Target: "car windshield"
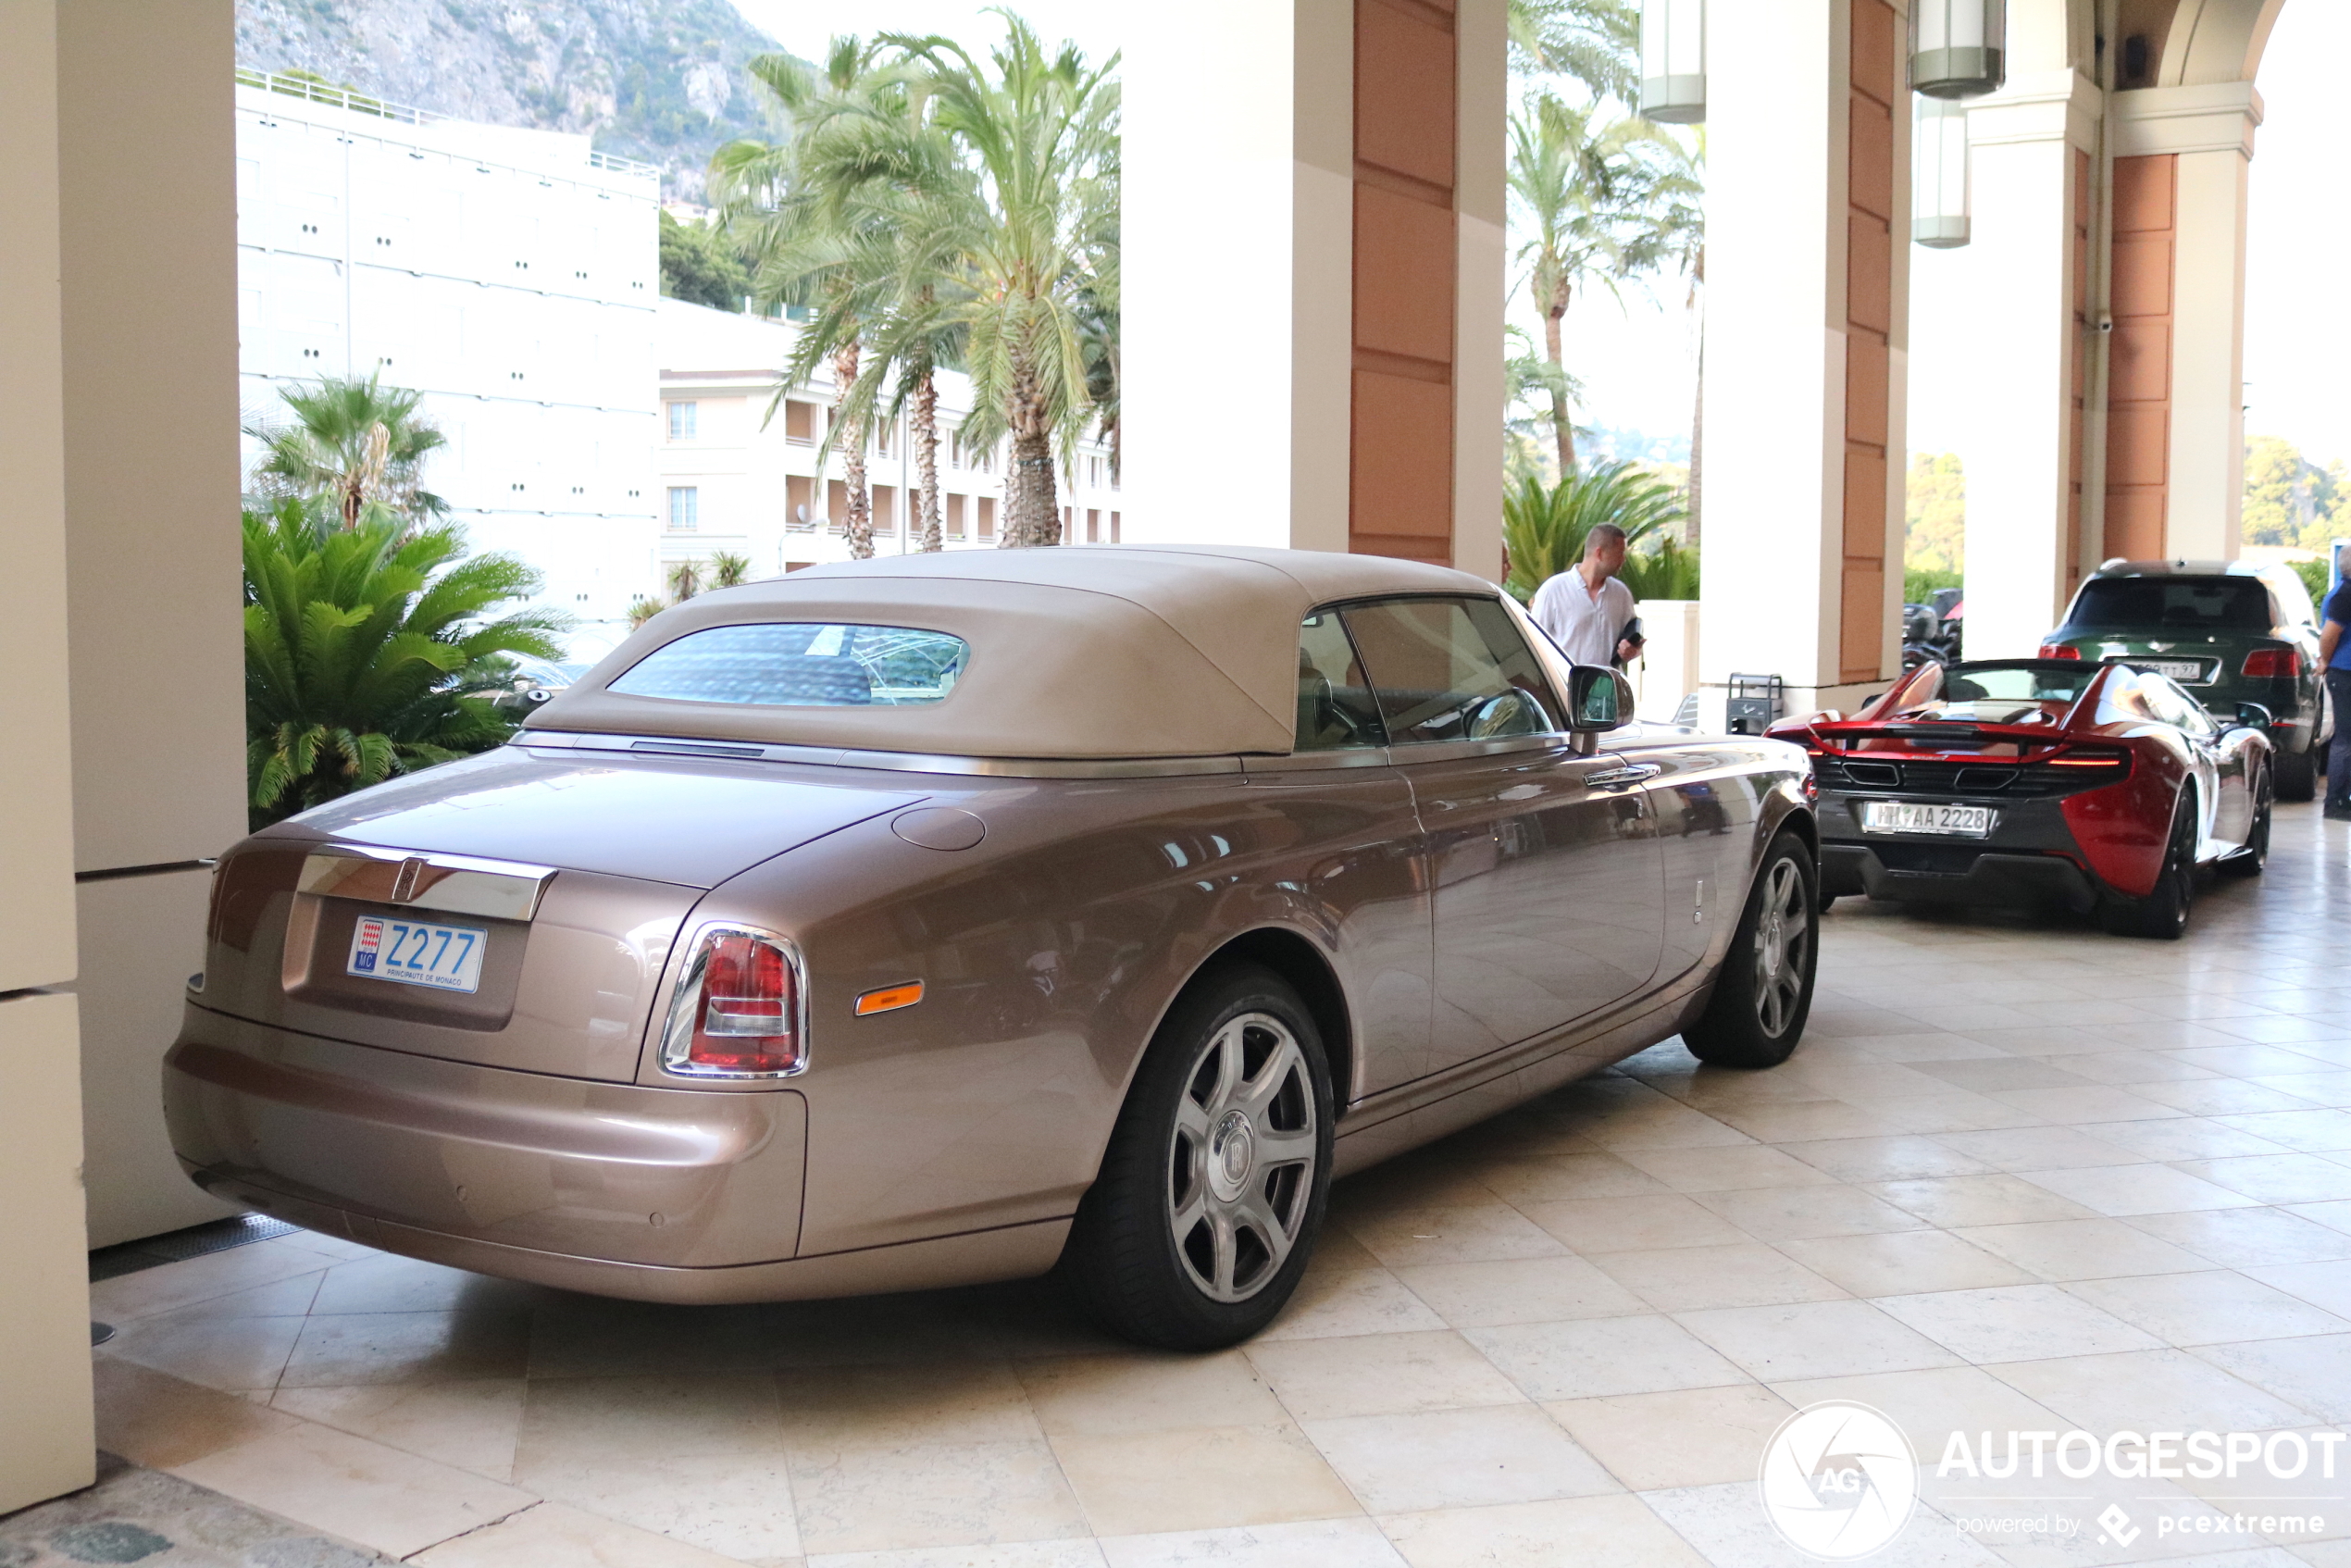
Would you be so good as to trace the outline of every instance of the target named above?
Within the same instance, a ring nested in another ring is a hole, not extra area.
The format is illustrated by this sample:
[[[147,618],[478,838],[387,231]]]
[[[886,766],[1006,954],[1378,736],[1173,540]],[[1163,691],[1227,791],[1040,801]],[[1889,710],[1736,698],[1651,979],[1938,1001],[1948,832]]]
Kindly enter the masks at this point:
[[[2123,629],[2152,628],[2267,631],[2274,625],[2271,599],[2266,585],[2256,579],[2230,577],[2143,577],[2096,579],[2084,584],[2069,619],[2071,625]]]
[[[1943,675],[1938,690],[1900,710],[1902,717],[2002,724],[2035,722],[2037,717],[2059,718],[2103,669],[2098,664],[2084,664],[2070,667],[1954,666]]]
[[[950,693],[970,651],[963,639],[940,632],[906,628],[817,623],[722,626],[690,634],[658,648],[609,685],[612,692],[677,701],[771,706],[919,705],[939,703]]]

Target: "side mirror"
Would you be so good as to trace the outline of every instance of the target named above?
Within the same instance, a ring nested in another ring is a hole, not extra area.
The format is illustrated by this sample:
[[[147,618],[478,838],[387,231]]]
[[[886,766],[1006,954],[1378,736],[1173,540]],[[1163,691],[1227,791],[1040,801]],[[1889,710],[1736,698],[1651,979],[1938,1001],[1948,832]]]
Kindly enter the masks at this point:
[[[1571,669],[1569,701],[1569,729],[1578,733],[1595,733],[1611,730],[1631,721],[1636,699],[1629,680],[1621,673],[1607,666],[1575,666]]]
[[[2269,708],[2258,703],[2241,702],[2236,706],[2235,728],[2253,728],[2267,730],[2274,726],[2274,716]]]

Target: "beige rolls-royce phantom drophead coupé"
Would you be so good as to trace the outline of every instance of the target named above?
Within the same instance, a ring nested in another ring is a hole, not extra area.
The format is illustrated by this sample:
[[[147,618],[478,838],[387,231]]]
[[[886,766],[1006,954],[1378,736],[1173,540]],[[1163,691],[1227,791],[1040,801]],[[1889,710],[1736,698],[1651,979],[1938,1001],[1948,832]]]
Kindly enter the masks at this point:
[[[927,554],[819,567],[696,598],[659,614],[498,750],[371,788],[252,835],[218,863],[204,973],[193,979],[164,1087],[176,1151],[203,1188],[297,1224],[466,1269],[621,1297],[698,1303],[835,1296],[1038,1276],[1060,1265],[1100,1316],[1131,1338],[1175,1348],[1228,1344],[1269,1322],[1306,1266],[1333,1179],[1678,1035],[1707,1063],[1763,1067],[1785,1058],[1804,1029],[1815,964],[1816,846],[1805,756],[1791,745],[1633,725],[1629,686],[1611,669],[1571,666],[1508,596],[1467,573],[1373,556],[1238,548],[1124,546]]]

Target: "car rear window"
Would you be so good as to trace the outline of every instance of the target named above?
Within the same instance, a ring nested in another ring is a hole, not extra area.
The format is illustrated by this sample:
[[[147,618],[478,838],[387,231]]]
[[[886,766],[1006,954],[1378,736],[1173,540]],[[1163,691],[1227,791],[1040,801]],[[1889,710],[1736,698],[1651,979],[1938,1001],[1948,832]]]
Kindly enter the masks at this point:
[[[939,703],[950,693],[969,655],[968,643],[950,634],[910,628],[819,623],[774,623],[717,627],[689,634],[653,651],[607,687],[615,693],[677,701],[765,706],[919,705]]]
[[[2268,631],[2275,623],[2273,605],[2267,587],[2256,579],[2227,577],[2195,578],[2150,577],[2094,579],[2084,584],[2069,619],[2071,624],[2121,629],[2149,628],[2224,630]]]
[[[2071,706],[2105,666],[2097,664],[2081,664],[2066,668],[1957,666],[1948,669],[1934,691],[1900,710],[1902,717],[2005,724],[2035,722],[2035,714],[2053,721]]]

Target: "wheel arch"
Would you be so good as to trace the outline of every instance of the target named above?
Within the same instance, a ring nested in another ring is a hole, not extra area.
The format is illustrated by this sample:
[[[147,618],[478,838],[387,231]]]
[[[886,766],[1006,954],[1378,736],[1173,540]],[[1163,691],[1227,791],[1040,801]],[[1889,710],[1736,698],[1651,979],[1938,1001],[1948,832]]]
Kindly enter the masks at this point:
[[[1346,995],[1332,964],[1321,948],[1304,934],[1284,926],[1263,926],[1237,935],[1210,953],[1178,989],[1178,997],[1223,963],[1237,962],[1255,963],[1280,977],[1295,989],[1321,1034],[1331,1077],[1335,1114],[1342,1113],[1354,1095],[1355,1052],[1353,1025]]]

